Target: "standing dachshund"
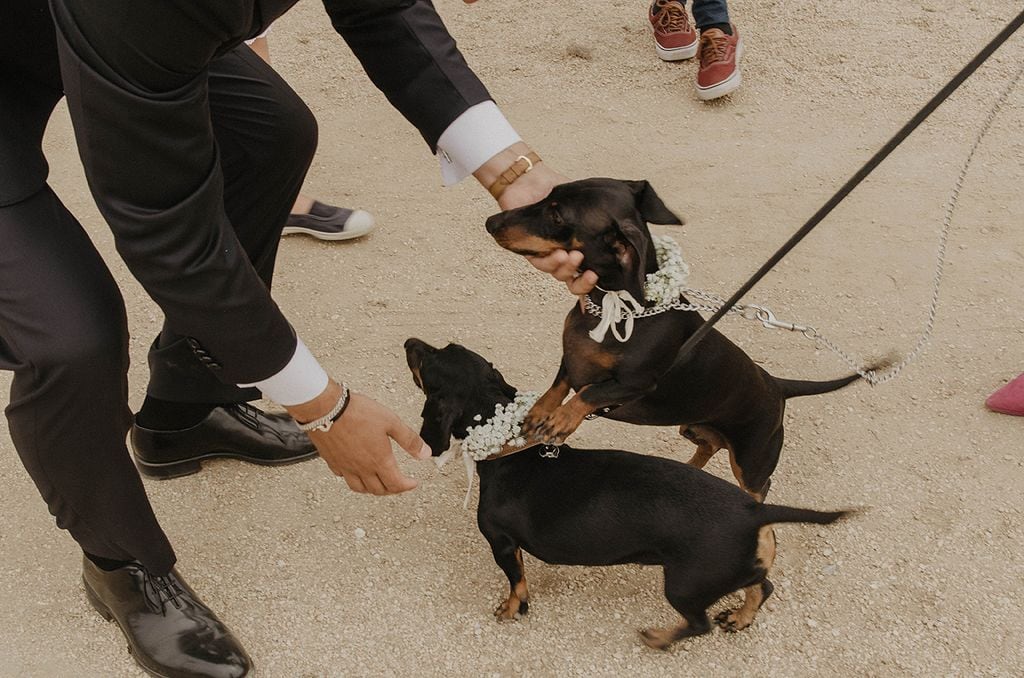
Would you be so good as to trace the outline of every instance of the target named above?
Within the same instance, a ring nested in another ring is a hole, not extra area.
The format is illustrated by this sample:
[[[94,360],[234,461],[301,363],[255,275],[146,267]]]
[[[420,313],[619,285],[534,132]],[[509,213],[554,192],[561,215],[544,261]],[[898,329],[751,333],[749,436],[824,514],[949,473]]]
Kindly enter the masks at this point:
[[[522,557],[522,549],[548,563],[574,565],[646,564],[663,566],[665,597],[683,618],[676,626],[643,630],[642,639],[650,648],[665,649],[674,641],[710,631],[706,609],[722,597],[743,588],[744,600],[740,607],[720,613],[714,621],[728,632],[748,627],[773,588],[767,577],[775,556],[774,524],[794,522],[829,524],[846,512],[824,512],[759,503],[725,480],[671,459],[614,450],[577,450],[563,445],[556,455],[535,444],[476,464],[481,479],[477,522],[511,588],[494,613],[499,620],[510,620],[528,611],[529,597]],[[466,438],[467,430],[493,417],[497,405],[509,405],[517,393],[490,363],[462,346],[451,344],[440,350],[414,338],[405,342],[407,360],[415,382],[426,394],[421,435],[436,457],[449,448],[451,437]]]
[[[582,302],[572,309],[564,324],[562,361],[553,385],[536,403],[523,427],[525,433],[545,442],[562,442],[592,413],[630,423],[655,426],[678,425],[682,434],[698,446],[689,463],[701,469],[719,449],[728,448],[733,471],[742,489],[763,502],[783,444],[783,415],[786,398],[830,392],[858,380],[858,374],[827,382],[780,379],[769,374],[722,334],[713,329],[688,360],[677,360],[678,349],[704,321],[696,311],[671,310],[636,320],[634,334],[624,343],[609,335],[598,343],[588,335],[601,320],[584,310]],[[682,224],[645,181],[624,181],[598,178],[559,185],[540,203],[494,215],[487,220],[486,227],[500,246],[523,255],[545,255],[556,249],[579,250],[584,254],[583,266],[597,274],[599,288],[590,293],[599,306],[605,292],[625,290],[643,305],[651,305],[643,293],[646,276],[659,268],[648,224]],[[563,404],[571,389],[577,393]]]

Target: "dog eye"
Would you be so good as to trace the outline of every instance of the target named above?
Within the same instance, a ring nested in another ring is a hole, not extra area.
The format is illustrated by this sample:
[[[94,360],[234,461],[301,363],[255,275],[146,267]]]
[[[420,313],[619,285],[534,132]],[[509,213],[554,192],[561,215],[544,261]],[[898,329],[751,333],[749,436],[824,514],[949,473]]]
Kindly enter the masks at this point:
[[[549,206],[553,223],[557,226],[563,226],[565,222],[558,209],[558,202],[552,202]]]

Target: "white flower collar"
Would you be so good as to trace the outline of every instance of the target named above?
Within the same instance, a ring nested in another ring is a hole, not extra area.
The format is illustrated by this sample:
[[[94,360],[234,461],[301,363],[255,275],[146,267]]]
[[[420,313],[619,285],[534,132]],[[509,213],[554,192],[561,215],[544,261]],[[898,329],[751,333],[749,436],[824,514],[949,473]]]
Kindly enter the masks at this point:
[[[466,472],[468,485],[463,507],[468,508],[471,495],[476,463],[496,456],[510,448],[526,446],[526,440],[520,435],[522,422],[540,394],[534,392],[517,393],[513,402],[506,405],[496,403],[494,415],[479,425],[467,428],[467,435],[462,439],[459,447]],[[451,447],[434,461],[440,469],[455,453],[455,448]],[[476,415],[475,420],[482,420],[481,415]]]

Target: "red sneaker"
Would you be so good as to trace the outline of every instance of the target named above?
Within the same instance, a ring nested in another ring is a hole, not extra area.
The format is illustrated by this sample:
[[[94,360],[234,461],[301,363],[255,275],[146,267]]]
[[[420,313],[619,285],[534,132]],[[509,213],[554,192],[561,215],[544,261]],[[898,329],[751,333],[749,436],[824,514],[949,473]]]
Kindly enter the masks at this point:
[[[1021,374],[1004,386],[993,393],[986,401],[986,406],[996,412],[1013,415],[1024,416],[1024,374]]]
[[[650,6],[649,19],[653,29],[657,55],[664,61],[677,61],[691,58],[696,55],[698,48],[698,36],[690,20],[683,3],[678,0],[654,0]]]
[[[701,100],[712,100],[726,95],[736,90],[741,85],[741,76],[738,64],[743,52],[743,44],[735,25],[731,36],[716,28],[703,31],[700,38],[700,66],[697,79],[697,94]]]

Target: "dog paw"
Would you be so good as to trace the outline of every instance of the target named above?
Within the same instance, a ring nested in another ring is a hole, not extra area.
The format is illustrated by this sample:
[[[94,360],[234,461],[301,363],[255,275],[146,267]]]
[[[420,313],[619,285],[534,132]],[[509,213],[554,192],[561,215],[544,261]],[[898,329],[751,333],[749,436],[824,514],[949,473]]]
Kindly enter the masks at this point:
[[[640,630],[639,634],[644,644],[653,649],[665,651],[674,640],[668,629],[654,628]]]
[[[531,435],[532,439],[538,442],[555,445],[561,445],[578,427],[581,422],[561,410],[557,410],[534,425]]]
[[[543,416],[535,418],[532,418],[532,411],[526,417],[521,425],[520,431],[522,436],[528,439],[536,438],[536,434],[538,429],[542,424],[544,420]]]
[[[714,617],[714,621],[724,632],[734,633],[746,628],[751,625],[751,620],[741,618],[739,609],[723,611]]]
[[[494,615],[497,621],[502,622],[513,621],[519,619],[526,611],[526,605],[518,602],[514,603],[510,599],[501,602],[494,611]]]

